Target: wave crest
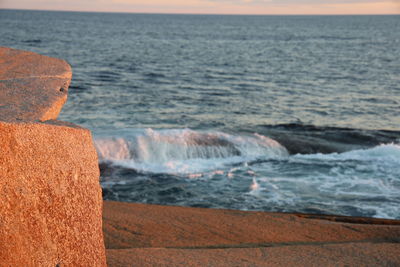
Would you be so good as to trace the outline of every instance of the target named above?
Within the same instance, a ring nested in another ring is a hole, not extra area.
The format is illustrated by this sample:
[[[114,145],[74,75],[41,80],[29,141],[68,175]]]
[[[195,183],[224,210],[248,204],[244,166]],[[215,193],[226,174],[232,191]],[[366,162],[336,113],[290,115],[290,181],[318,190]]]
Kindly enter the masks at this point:
[[[187,129],[179,130],[159,130],[147,129],[138,132],[134,132],[118,137],[100,137],[95,139],[95,143],[98,153],[100,161],[110,161],[116,164],[129,165],[136,169],[158,172],[181,172],[182,168],[177,169],[177,166],[189,165],[189,167],[184,168],[184,172],[197,171],[199,170],[213,168],[221,164],[234,163],[262,158],[275,158],[287,156],[288,153],[286,149],[273,139],[257,134],[250,136],[231,135],[226,133],[218,132],[204,132]]]

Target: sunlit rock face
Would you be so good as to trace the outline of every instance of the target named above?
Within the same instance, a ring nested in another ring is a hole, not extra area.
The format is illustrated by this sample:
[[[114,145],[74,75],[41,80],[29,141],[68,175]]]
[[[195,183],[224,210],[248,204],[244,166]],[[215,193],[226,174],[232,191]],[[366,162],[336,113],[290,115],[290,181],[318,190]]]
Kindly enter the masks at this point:
[[[8,121],[21,120],[26,121],[39,120],[43,121],[47,120],[56,119],[62,108],[67,98],[67,91],[72,75],[71,67],[63,60],[40,55],[30,52],[12,49],[4,47],[0,47],[0,116],[3,121]]]
[[[0,48],[0,201],[0,265],[9,266],[106,266],[102,227],[102,201],[97,156],[90,131],[72,124],[48,119],[56,119],[67,96],[66,92],[71,76],[71,69],[65,61],[42,56],[33,53],[5,48]]]

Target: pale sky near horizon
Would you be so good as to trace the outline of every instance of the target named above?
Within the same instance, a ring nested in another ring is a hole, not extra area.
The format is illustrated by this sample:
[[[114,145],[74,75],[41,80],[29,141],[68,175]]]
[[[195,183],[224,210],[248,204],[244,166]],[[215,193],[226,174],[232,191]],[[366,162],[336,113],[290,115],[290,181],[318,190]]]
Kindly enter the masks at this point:
[[[57,10],[78,11],[122,12],[145,13],[178,13],[201,14],[308,14],[400,14],[400,0],[304,0],[0,0],[0,8],[13,9]]]

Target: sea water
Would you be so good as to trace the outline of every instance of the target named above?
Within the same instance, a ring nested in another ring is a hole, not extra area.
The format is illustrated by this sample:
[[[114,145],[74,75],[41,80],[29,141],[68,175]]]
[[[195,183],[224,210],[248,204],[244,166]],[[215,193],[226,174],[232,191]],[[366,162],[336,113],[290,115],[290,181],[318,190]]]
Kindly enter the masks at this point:
[[[91,129],[98,153],[104,199],[123,201],[215,208],[333,214],[400,219],[400,16],[238,16],[84,13],[0,10],[0,45],[27,50],[67,60],[73,67],[73,78],[69,91],[69,99],[59,118]]]

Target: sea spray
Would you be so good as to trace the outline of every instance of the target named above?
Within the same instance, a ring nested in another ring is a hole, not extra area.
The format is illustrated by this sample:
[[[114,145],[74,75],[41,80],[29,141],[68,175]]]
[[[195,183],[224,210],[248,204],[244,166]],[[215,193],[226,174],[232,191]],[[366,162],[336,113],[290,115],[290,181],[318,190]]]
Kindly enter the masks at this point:
[[[116,137],[99,137],[95,139],[95,143],[99,156],[100,162],[111,162],[114,164],[144,171],[159,173],[161,172],[172,173],[192,173],[198,171],[215,170],[222,166],[237,163],[262,159],[280,158],[289,156],[286,149],[273,139],[258,134],[250,135],[233,135],[221,132],[206,132],[183,129],[161,130],[145,129]]]

